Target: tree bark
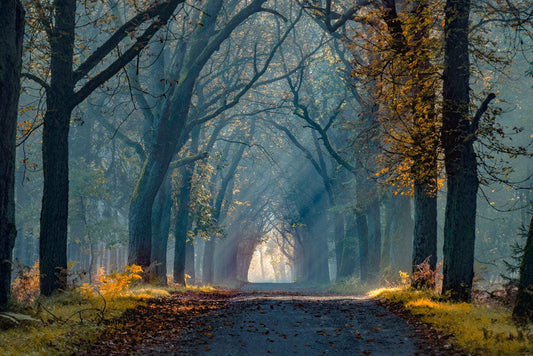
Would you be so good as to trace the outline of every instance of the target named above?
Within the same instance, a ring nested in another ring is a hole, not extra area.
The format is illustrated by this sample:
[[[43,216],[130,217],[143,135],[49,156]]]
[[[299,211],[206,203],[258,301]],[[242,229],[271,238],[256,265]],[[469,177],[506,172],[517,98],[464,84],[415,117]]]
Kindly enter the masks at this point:
[[[66,288],[66,277],[61,275],[66,273],[67,265],[67,228],[69,183],[68,174],[68,138],[71,114],[73,107],[74,80],[72,71],[73,61],[76,0],[57,0],[55,4],[55,25],[50,34],[51,62],[50,66],[51,82],[46,94],[47,109],[44,117],[42,145],[43,177],[43,194],[40,221],[40,286],[42,295],[50,295],[54,290]]]
[[[520,268],[520,276],[517,296],[513,310],[513,316],[522,319],[533,321],[533,216],[532,214],[522,261]]]
[[[414,232],[412,260],[412,272],[417,271],[417,266],[424,262],[425,259],[429,257],[429,264],[432,270],[436,270],[437,258],[437,195],[435,190],[427,191],[433,188],[423,184],[415,184],[414,189],[414,203],[415,207],[414,212]],[[413,287],[427,288],[433,286],[427,285],[415,285]]]
[[[477,164],[470,129],[469,118],[469,73],[470,69],[468,41],[468,33],[470,6],[470,0],[447,0],[445,7],[445,50],[443,84],[442,145],[444,150],[447,181],[447,197],[444,228],[443,271],[444,276],[442,292],[456,301],[470,301],[473,275],[476,205],[477,192],[479,184],[477,173]]]
[[[21,3],[15,0],[0,1],[0,26],[2,30],[0,36],[0,309],[6,307],[10,295],[12,251],[14,246],[16,236],[15,215],[15,202],[14,198],[15,188],[15,175],[16,135],[18,105],[20,90],[20,79],[23,35],[24,31],[24,10]]]

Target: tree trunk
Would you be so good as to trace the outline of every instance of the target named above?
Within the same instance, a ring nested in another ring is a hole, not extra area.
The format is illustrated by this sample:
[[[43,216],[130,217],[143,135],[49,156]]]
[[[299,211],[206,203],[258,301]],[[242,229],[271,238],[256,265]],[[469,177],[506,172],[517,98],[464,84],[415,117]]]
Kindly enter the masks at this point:
[[[443,84],[442,146],[444,150],[447,181],[447,197],[444,228],[444,239],[443,294],[449,294],[453,300],[464,301],[470,301],[473,275],[476,205],[477,191],[479,186],[476,157],[473,146],[473,134],[469,122],[469,75],[470,65],[469,61],[468,36],[470,5],[470,0],[447,0],[445,7],[445,50]]]
[[[248,273],[251,262],[255,248],[257,244],[257,239],[253,238],[249,238],[239,241],[237,249],[237,254],[235,260],[236,260],[237,272],[236,279],[240,282],[248,282]]]
[[[369,234],[369,270],[368,270],[371,280],[375,281],[379,280],[381,263],[381,247],[382,249],[381,237],[380,202],[374,195],[371,203],[368,207],[368,213],[367,217]],[[374,187],[375,190],[377,187]]]
[[[429,264],[432,270],[435,270],[437,261],[437,194],[433,187],[427,185],[415,183],[414,190],[414,203],[415,207],[414,232],[412,260],[412,272],[417,271],[417,266],[424,262],[425,259],[429,257]],[[424,288],[433,287],[430,285],[413,283],[413,287],[418,288]]]
[[[189,275],[190,276],[188,284],[192,284],[196,283],[195,259],[195,245],[193,240],[191,240],[186,243],[185,264],[185,274]]]
[[[185,276],[186,254],[188,231],[190,226],[189,221],[189,213],[190,195],[192,187],[192,181],[194,165],[183,166],[180,170],[181,180],[181,185],[179,189],[178,204],[178,209],[176,214],[175,235],[174,277],[174,282],[185,285]]]
[[[171,195],[171,184],[170,177],[167,175],[155,199],[152,215],[152,245],[150,261],[154,264],[154,274],[153,276],[158,284],[163,285],[167,285],[167,255],[168,241],[170,226],[172,202]]]
[[[334,226],[334,236],[335,246],[336,268],[336,278],[339,278],[340,271],[342,268],[342,262],[344,250],[344,245],[346,237],[345,234],[345,223],[343,214],[339,212],[333,212]]]
[[[151,226],[153,204],[156,196],[165,178],[171,160],[176,149],[176,145],[170,144],[159,145],[157,149],[153,149],[146,159],[130,203],[129,216],[129,234],[128,265],[137,264],[144,268],[150,266],[152,231]],[[179,130],[175,130],[174,133],[179,135]]]
[[[190,209],[189,207],[191,198],[192,182],[195,164],[191,163],[180,168],[181,184],[179,191],[178,200],[177,204],[178,208],[176,217],[175,230],[175,244],[174,267],[174,282],[184,285],[186,284],[185,272],[187,253],[186,254],[188,233],[192,224],[189,215]],[[196,154],[198,150],[200,129],[197,125],[192,131],[191,136],[191,141],[190,154]]]
[[[533,321],[533,216],[532,214],[522,261],[520,268],[520,277],[517,297],[515,303],[513,310],[513,316],[519,318],[524,319],[529,321]]]
[[[20,89],[20,78],[23,34],[24,30],[24,10],[21,3],[15,0],[0,1],[0,27],[2,31],[0,35],[0,309],[4,308],[9,300],[11,279],[11,259],[16,236],[14,195],[15,191],[15,167],[17,114]]]
[[[343,243],[343,248],[340,267],[337,273],[337,279],[351,277],[354,274],[356,266],[357,240],[357,229],[355,216],[351,215],[346,217],[346,232],[345,237]]]
[[[51,54],[51,82],[46,94],[47,109],[44,117],[42,145],[43,175],[43,195],[40,222],[40,282],[41,294],[50,295],[54,290],[66,288],[66,277],[61,275],[66,273],[67,265],[66,247],[67,243],[68,207],[69,178],[68,163],[68,138],[71,114],[73,107],[69,99],[73,97],[74,83],[72,68],[73,60],[76,0],[58,0],[55,4],[55,25],[50,38]]]
[[[356,216],[357,236],[359,243],[359,251],[360,273],[360,280],[364,283],[368,281],[368,268],[369,258],[368,233],[367,216],[357,211]]]

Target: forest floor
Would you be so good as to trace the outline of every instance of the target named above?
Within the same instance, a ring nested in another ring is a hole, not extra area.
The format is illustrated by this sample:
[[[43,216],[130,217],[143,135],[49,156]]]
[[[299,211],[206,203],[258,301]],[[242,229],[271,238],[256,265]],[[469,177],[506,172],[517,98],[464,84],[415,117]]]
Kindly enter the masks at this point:
[[[439,355],[462,354],[447,343],[446,337],[439,336],[425,324],[407,320],[392,313],[376,300],[368,297],[334,295],[292,285],[250,284],[238,291],[196,292],[177,293],[169,298],[158,298],[125,314],[104,333],[101,339],[87,348],[86,355],[116,354],[241,355],[261,355],[265,354],[286,355],[290,354],[313,355],[331,354],[376,355]]]

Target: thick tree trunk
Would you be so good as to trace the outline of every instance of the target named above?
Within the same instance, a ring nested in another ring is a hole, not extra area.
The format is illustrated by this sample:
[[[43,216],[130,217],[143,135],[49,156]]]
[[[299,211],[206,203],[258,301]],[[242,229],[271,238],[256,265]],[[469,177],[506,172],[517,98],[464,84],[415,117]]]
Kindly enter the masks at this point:
[[[15,0],[0,1],[0,27],[2,31],[0,35],[0,309],[6,307],[10,294],[12,250],[14,246],[16,234],[15,219],[15,203],[14,199],[15,187],[15,172],[16,134],[18,102],[20,91],[20,77],[23,33],[24,29],[24,10],[21,3]]]
[[[255,248],[257,244],[257,240],[253,238],[245,239],[239,242],[237,250],[237,254],[235,259],[237,268],[237,281],[242,282],[248,282],[248,273],[251,262]]]
[[[522,319],[533,321],[533,216],[532,214],[522,261],[520,268],[520,277],[517,296],[513,310],[513,316]]]
[[[155,142],[146,158],[130,202],[128,221],[129,231],[128,264],[135,264],[145,268],[150,265],[152,232],[151,220],[154,200],[166,176],[171,161],[178,148],[183,144],[184,128],[190,103],[190,97],[192,93],[192,86],[183,83],[184,87],[173,95],[176,100],[168,101],[162,111]]]
[[[447,197],[444,228],[444,247],[443,251],[444,263],[443,271],[444,275],[442,292],[455,300],[466,301],[470,300],[473,275],[476,205],[477,191],[479,186],[476,157],[473,146],[473,134],[469,122],[469,74],[470,66],[469,59],[468,36],[470,5],[470,0],[447,0],[445,7],[445,53],[443,83],[442,145],[444,150],[447,181]]]
[[[167,255],[168,241],[170,226],[172,202],[171,195],[171,184],[170,177],[167,175],[155,199],[152,215],[152,234],[151,263],[155,264],[153,268],[154,275],[150,277],[155,279],[158,284],[163,285],[167,285]]]
[[[69,179],[68,164],[68,136],[71,112],[69,108],[63,108],[60,97],[55,93],[48,93],[48,108],[44,118],[43,135],[43,175],[44,179],[42,204],[40,222],[40,250],[41,294],[49,295],[57,289],[64,289],[66,280],[60,275],[67,272],[67,238]]]
[[[129,236],[128,265],[137,264],[144,268],[150,266],[152,230],[151,226],[153,204],[156,196],[164,180],[171,160],[174,154],[176,145],[170,144],[165,145],[159,145],[146,159],[130,203],[129,216]]]
[[[419,264],[423,263],[425,259],[429,257],[429,264],[432,270],[435,270],[437,261],[437,195],[434,187],[415,183],[414,190],[414,203],[415,207],[414,231],[412,262],[412,271],[415,272]],[[418,285],[415,283],[413,287],[427,288],[433,286],[427,285]]]
[[[42,145],[43,175],[43,195],[40,222],[40,282],[41,294],[50,295],[54,290],[66,288],[67,250],[66,252],[67,240],[69,179],[68,162],[69,155],[68,148],[68,138],[70,126],[70,119],[73,105],[70,101],[74,94],[73,59],[76,0],[59,0],[55,3],[55,25],[50,38],[51,56],[51,82],[46,94],[47,110],[44,117]]]

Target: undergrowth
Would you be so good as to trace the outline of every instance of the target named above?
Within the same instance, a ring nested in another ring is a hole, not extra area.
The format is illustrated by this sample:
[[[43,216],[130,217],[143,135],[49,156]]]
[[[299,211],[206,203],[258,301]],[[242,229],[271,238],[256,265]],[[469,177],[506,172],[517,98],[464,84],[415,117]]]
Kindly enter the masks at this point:
[[[368,285],[360,281],[360,279],[352,276],[353,277],[338,280],[331,284],[327,289],[328,292],[339,294],[345,294],[349,295],[354,294],[364,294],[368,292],[372,288]]]
[[[181,286],[159,287],[140,284],[142,269],[137,266],[127,266],[124,272],[103,276],[93,285],[85,284],[73,287],[49,297],[36,297],[35,288],[39,288],[34,279],[39,275],[25,270],[25,276],[14,283],[15,290],[13,296],[19,300],[13,302],[9,311],[0,321],[0,355],[35,355],[74,354],[83,346],[95,341],[108,324],[122,315],[126,310],[131,309],[151,298],[169,296],[173,292],[183,292],[187,290],[213,291],[211,287],[185,287]],[[22,293],[25,288],[29,289]]]
[[[369,295],[378,297],[394,303],[400,303],[412,314],[420,317],[422,321],[430,324],[437,330],[446,335],[453,335],[453,343],[467,352],[478,355],[510,355],[533,354],[533,325],[519,325],[513,321],[510,310],[501,306],[466,303],[455,303],[444,300],[442,296],[429,290],[419,291],[403,287],[396,288],[386,288],[373,291]]]

